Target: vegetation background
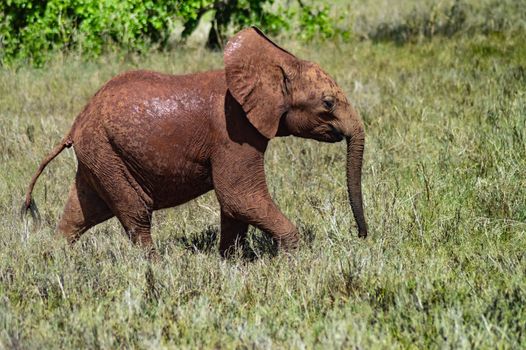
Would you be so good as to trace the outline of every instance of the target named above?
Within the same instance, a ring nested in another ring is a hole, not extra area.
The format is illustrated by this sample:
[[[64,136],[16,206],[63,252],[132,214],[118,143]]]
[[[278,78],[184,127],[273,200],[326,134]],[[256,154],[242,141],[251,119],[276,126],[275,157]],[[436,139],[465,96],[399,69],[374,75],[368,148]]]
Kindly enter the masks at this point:
[[[178,208],[155,212],[153,233],[162,261],[152,265],[121,233],[120,225],[113,219],[89,231],[73,248],[52,236],[77,165],[70,149],[51,163],[34,191],[45,222],[35,233],[18,215],[25,189],[40,160],[61,139],[86,102],[104,82],[125,69],[148,68],[176,74],[222,67],[222,53],[191,44],[184,36],[154,39],[144,27],[135,32],[139,4],[148,8],[153,2],[100,2],[96,9],[91,1],[34,1],[8,0],[0,3],[0,59],[0,348],[439,348],[526,348],[526,176],[526,12],[523,0],[364,1],[308,2],[267,2],[257,18],[250,17],[256,2],[238,0],[241,10],[222,28],[216,12],[203,13],[193,19],[204,34],[203,42],[209,42],[209,28],[219,27],[218,44],[239,26],[255,23],[264,27],[285,47],[305,59],[316,61],[335,77],[365,119],[367,134],[364,173],[365,208],[371,235],[366,241],[357,238],[345,191],[344,144],[331,145],[292,138],[274,139],[266,156],[267,179],[274,198],[283,211],[298,224],[304,240],[301,249],[291,256],[277,254],[268,237],[251,229],[249,242],[234,259],[222,260],[217,253],[218,207],[213,192]],[[69,15],[54,8],[75,3],[111,27],[93,30],[94,22],[75,22],[82,14]],[[159,12],[160,29],[175,18],[184,29],[184,17],[171,17]],[[13,23],[12,10],[23,9],[26,23]],[[147,28],[156,28],[156,17],[146,10]],[[39,16],[27,17],[28,5],[39,7]],[[212,6],[220,2],[184,2]],[[244,21],[235,19],[238,13],[248,13]]]

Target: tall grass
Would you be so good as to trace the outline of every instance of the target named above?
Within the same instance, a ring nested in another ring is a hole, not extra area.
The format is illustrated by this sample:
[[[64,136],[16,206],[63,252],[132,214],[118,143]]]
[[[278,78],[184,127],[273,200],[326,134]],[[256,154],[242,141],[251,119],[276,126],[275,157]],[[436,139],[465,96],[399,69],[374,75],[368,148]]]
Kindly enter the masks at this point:
[[[349,348],[518,348],[526,346],[526,255],[526,59],[524,36],[511,31],[506,34],[442,37],[402,46],[387,42],[324,43],[306,46],[293,42],[283,44],[301,57],[316,61],[335,77],[366,120],[367,139],[364,175],[365,207],[371,235],[367,240],[358,240],[346,196],[344,144],[331,145],[291,138],[273,140],[266,156],[267,178],[273,197],[284,212],[298,224],[304,241],[299,251],[291,256],[274,253],[271,242],[260,232],[251,229],[249,244],[232,260],[222,260],[217,253],[218,205],[213,192],[180,207],[155,213],[153,233],[162,260],[150,265],[139,249],[131,245],[114,219],[89,231],[73,248],[52,236],[75,171],[74,153],[67,150],[51,164],[36,186],[35,197],[43,214],[44,226],[35,232],[17,218],[24,190],[40,159],[63,137],[78,112],[100,85],[119,72],[140,67],[178,73],[222,67],[222,55],[199,50],[183,50],[144,57],[105,56],[93,62],[61,57],[41,70],[24,67],[0,70],[0,348],[69,348],[164,347]]]
[[[351,30],[355,37],[367,38],[377,41],[393,41],[398,43],[413,42],[418,42],[434,36],[471,35],[476,33],[515,32],[523,32],[526,28],[526,18],[523,1],[517,0],[414,0],[401,1],[383,0],[373,1],[339,0],[332,7],[332,13],[338,26]]]

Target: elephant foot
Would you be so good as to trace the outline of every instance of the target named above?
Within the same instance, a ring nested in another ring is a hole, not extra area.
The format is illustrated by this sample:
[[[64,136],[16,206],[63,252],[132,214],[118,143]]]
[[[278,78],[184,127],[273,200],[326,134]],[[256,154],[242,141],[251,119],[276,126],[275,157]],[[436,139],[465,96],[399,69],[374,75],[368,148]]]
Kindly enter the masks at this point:
[[[284,235],[282,235],[276,238],[278,245],[279,248],[282,249],[287,252],[291,252],[297,250],[299,247],[299,235],[297,231],[295,231]]]

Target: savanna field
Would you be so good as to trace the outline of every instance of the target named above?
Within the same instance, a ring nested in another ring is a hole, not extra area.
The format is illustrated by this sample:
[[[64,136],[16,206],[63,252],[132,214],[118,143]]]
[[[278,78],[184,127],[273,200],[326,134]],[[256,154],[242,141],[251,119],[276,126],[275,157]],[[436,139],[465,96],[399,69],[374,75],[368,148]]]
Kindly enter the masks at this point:
[[[231,260],[221,259],[218,253],[219,207],[213,191],[180,207],[154,212],[152,234],[161,259],[151,263],[139,248],[132,245],[115,218],[88,231],[73,248],[53,235],[76,170],[74,151],[66,150],[49,165],[37,184],[33,195],[42,215],[42,225],[34,229],[31,219],[19,220],[24,192],[41,159],[61,140],[89,98],[112,76],[129,69],[150,69],[176,74],[222,68],[222,54],[201,48],[184,47],[143,55],[110,53],[91,59],[59,53],[40,68],[24,64],[0,67],[0,348],[440,348],[525,348],[526,344],[526,28],[520,2],[509,1],[495,10],[468,15],[476,6],[466,7],[468,29],[438,26],[433,33],[411,31],[414,12],[395,12],[386,26],[378,8],[370,9],[360,1],[354,21],[357,35],[347,40],[316,40],[308,43],[284,37],[275,40],[299,57],[315,61],[336,79],[363,117],[367,129],[363,182],[365,209],[370,236],[359,240],[347,197],[345,178],[345,144],[327,144],[289,137],[273,139],[266,154],[267,182],[273,197],[284,213],[298,226],[302,237],[301,249],[291,255],[277,252],[271,240],[251,227],[248,241]],[[495,23],[515,14],[510,23],[486,28],[476,23]]]

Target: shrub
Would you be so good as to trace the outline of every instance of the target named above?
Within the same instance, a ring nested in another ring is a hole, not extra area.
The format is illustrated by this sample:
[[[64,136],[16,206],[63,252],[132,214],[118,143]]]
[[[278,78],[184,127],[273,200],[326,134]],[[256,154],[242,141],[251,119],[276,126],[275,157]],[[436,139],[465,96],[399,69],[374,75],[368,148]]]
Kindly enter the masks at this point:
[[[282,30],[290,30],[290,20],[298,17],[301,30],[305,29],[304,39],[311,39],[316,31],[327,37],[334,34],[326,7],[318,8],[298,2],[289,2],[285,5],[275,6],[274,0],[243,0],[231,1],[197,0],[183,1],[159,0],[155,1],[129,0],[125,1],[113,0],[6,0],[0,3],[0,43],[0,63],[5,64],[18,59],[27,60],[37,65],[44,62],[50,50],[77,50],[86,55],[98,56],[108,46],[116,46],[126,50],[139,51],[152,47],[165,48],[174,29],[174,22],[183,23],[183,39],[194,31],[203,15],[210,11],[214,11],[213,25],[208,38],[207,46],[213,48],[221,47],[225,40],[225,33],[229,27],[236,29],[250,25],[258,25],[265,31],[275,34]]]

